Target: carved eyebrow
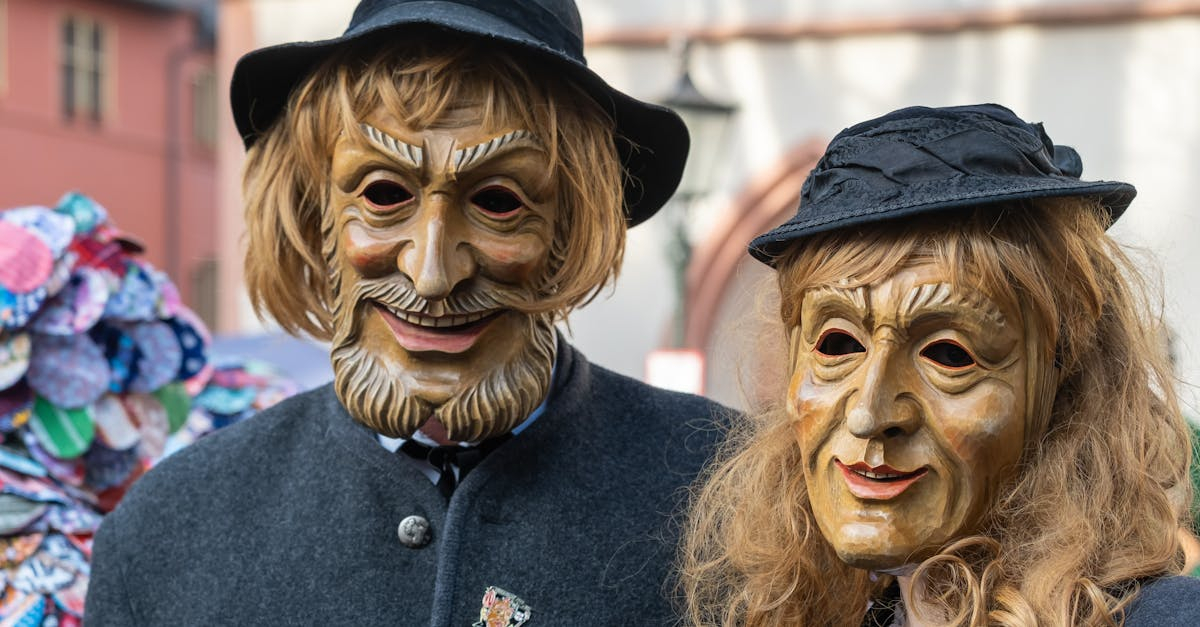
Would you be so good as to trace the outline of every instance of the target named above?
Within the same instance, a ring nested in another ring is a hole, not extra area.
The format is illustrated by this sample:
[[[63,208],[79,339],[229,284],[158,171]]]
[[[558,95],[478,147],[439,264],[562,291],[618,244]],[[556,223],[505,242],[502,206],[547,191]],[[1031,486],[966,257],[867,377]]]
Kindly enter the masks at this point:
[[[458,173],[463,172],[500,153],[510,149],[525,145],[532,146],[539,146],[532,133],[526,130],[515,130],[486,142],[454,151],[451,157],[454,172]]]
[[[822,286],[808,291],[805,295],[806,300],[811,297],[837,298],[851,305],[860,318],[865,319],[870,315],[870,308],[867,298],[867,290],[865,286],[861,286],[853,288],[832,286]]]
[[[984,313],[991,322],[1001,326],[1006,325],[1006,320],[999,307],[984,295],[974,290],[955,291],[949,283],[926,284],[913,287],[905,297],[900,309],[901,324],[905,326],[910,324],[918,312],[925,309],[937,309],[952,306],[961,306],[971,308]]]
[[[388,152],[402,162],[416,169],[421,168],[424,158],[424,154],[421,147],[411,145],[399,140],[380,130],[366,123],[360,123],[360,127],[372,143]]]

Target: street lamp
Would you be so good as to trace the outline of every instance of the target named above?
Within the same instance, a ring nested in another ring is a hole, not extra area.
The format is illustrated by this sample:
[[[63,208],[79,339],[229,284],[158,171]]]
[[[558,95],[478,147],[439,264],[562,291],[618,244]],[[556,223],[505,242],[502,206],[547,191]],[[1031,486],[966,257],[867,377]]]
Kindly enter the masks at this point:
[[[691,209],[711,192],[717,165],[723,159],[727,128],[736,107],[711,99],[700,92],[693,82],[690,73],[690,42],[683,40],[676,53],[679,59],[679,74],[672,91],[661,100],[662,104],[676,111],[684,121],[691,137],[691,147],[682,178],[675,195],[665,212],[671,232],[666,254],[673,273],[675,292],[675,308],[670,348],[654,350],[646,358],[646,381],[660,387],[703,395],[704,371],[704,356],[698,347],[685,347],[687,316],[687,273],[692,253],[689,231]]]
[[[687,320],[686,303],[687,293],[686,276],[692,250],[688,229],[692,207],[711,192],[717,164],[721,161],[725,150],[727,128],[736,106],[714,100],[700,92],[693,82],[690,73],[691,43],[684,40],[678,51],[680,70],[674,88],[662,101],[664,105],[676,111],[685,122],[691,136],[691,148],[681,181],[668,212],[672,219],[672,232],[668,255],[675,279],[676,306],[672,345],[677,348],[683,348]]]

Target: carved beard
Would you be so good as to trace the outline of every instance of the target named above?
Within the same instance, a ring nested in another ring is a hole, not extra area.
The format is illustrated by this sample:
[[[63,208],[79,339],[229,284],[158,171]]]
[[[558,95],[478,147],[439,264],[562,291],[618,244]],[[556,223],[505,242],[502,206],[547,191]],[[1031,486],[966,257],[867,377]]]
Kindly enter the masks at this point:
[[[509,432],[527,418],[545,398],[549,390],[556,348],[555,333],[551,314],[524,314],[513,306],[536,299],[533,291],[498,286],[478,278],[469,289],[452,295],[442,304],[448,314],[502,308],[511,310],[507,315],[522,315],[526,323],[521,325],[520,349],[506,361],[489,370],[479,379],[463,382],[460,391],[439,406],[420,397],[420,390],[406,389],[401,365],[362,344],[360,330],[366,315],[374,315],[372,301],[410,311],[421,311],[430,305],[414,293],[404,279],[395,278],[362,280],[354,285],[352,298],[343,300],[335,294],[335,301],[354,304],[334,311],[336,328],[331,355],[337,395],[352,417],[373,430],[390,437],[409,437],[433,415],[446,427],[448,438],[458,441],[477,441]]]

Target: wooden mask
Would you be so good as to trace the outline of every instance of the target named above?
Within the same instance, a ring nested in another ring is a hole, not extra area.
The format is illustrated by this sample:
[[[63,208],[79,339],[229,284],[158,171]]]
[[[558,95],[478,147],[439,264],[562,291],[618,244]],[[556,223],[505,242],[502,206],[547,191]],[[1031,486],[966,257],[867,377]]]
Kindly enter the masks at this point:
[[[528,313],[524,307],[542,297],[538,280],[553,261],[552,244],[558,215],[556,181],[544,148],[530,129],[482,127],[482,107],[465,103],[453,108],[433,127],[415,128],[387,113],[377,112],[362,120],[357,133],[345,133],[336,141],[324,242],[337,304],[332,352],[338,397],[356,419],[388,437],[408,437],[431,416],[437,415],[453,440],[472,441],[507,432],[526,418],[547,395],[556,347],[551,315]]]
[[[974,532],[1019,462],[1028,430],[1041,428],[1029,414],[1044,411],[1045,403],[1030,401],[1042,394],[1040,364],[1029,363],[1044,339],[1029,336],[1020,311],[1005,311],[984,293],[952,284],[950,274],[937,264],[928,262],[902,267],[882,280],[856,287],[819,287],[804,293],[799,327],[792,330],[792,375],[788,391],[788,406],[802,455],[809,498],[818,527],[842,560],[856,567],[884,570],[920,562],[950,541]]]

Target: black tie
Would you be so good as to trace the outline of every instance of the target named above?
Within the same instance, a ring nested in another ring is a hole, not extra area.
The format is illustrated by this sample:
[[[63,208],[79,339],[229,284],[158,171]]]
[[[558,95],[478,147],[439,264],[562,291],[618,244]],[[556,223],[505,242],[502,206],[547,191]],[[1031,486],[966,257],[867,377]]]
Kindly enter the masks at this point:
[[[513,436],[505,434],[500,436],[486,440],[475,446],[465,447],[454,445],[442,445],[431,447],[420,443],[410,438],[401,445],[400,450],[414,459],[426,461],[439,470],[439,476],[436,485],[439,491],[445,498],[449,499],[458,483],[464,479],[469,471],[481,462],[483,458]],[[457,481],[453,472],[456,465],[459,472]]]

